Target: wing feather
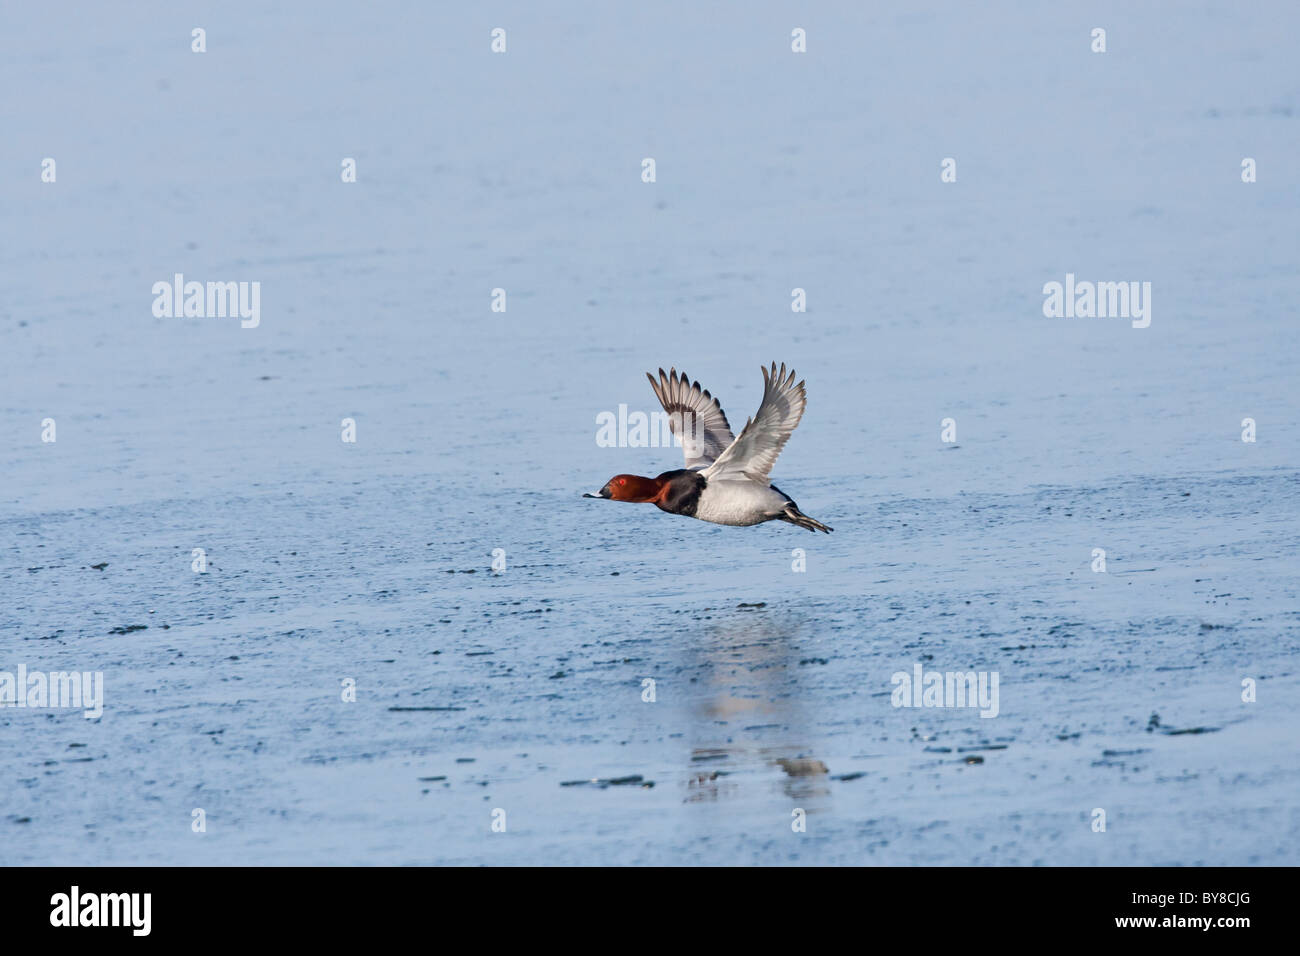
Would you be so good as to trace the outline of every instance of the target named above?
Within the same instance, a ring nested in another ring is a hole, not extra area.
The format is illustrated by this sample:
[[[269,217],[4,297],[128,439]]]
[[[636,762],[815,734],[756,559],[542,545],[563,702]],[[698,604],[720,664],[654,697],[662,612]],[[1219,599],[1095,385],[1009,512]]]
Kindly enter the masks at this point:
[[[668,416],[672,433],[682,442],[686,468],[699,470],[709,466],[734,440],[729,423],[718,401],[696,381],[692,384],[685,374],[679,376],[674,367],[667,375],[660,367],[658,379],[647,373],[652,388]]]
[[[805,381],[796,382],[793,368],[787,375],[784,362],[778,370],[774,362],[770,369],[762,368],[765,385],[763,399],[756,415],[748,420],[739,437],[721,452],[703,473],[706,480],[747,478],[766,483],[770,481],[770,472],[778,456],[801,419],[806,406]]]

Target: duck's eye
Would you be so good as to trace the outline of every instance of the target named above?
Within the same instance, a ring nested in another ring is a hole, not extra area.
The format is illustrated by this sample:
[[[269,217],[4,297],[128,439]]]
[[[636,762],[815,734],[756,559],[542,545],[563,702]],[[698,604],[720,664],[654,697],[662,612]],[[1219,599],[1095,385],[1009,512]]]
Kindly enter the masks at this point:
[[[626,485],[625,484],[625,479],[621,478],[619,478],[616,483],[620,486]]]

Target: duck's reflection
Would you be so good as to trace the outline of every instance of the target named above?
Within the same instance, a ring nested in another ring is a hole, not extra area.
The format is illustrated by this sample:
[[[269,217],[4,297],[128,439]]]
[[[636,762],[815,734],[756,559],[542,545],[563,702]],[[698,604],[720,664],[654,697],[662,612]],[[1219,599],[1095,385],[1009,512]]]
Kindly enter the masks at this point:
[[[687,707],[691,744],[686,802],[716,801],[734,797],[757,786],[774,786],[789,799],[813,813],[830,792],[827,766],[811,752],[810,722],[800,690],[799,661],[791,642],[803,624],[787,614],[759,610],[730,612],[696,643],[682,662],[682,673],[692,675],[693,694]]]

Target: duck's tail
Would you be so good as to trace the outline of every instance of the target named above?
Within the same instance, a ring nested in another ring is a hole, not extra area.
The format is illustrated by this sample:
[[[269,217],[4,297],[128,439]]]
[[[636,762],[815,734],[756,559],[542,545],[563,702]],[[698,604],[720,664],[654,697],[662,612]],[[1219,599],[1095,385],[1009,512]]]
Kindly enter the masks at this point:
[[[793,502],[789,502],[782,513],[776,516],[777,520],[782,520],[813,532],[819,531],[830,533],[833,529],[801,512]]]

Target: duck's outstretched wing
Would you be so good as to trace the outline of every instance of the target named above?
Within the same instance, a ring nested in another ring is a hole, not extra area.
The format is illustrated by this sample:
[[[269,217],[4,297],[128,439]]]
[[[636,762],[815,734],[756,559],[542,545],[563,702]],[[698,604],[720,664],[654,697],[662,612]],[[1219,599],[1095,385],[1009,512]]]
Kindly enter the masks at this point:
[[[749,420],[738,438],[725,449],[703,473],[706,480],[747,478],[766,483],[776,459],[803,415],[806,404],[805,381],[795,384],[795,373],[792,369],[787,376],[784,364],[778,370],[774,362],[771,369],[763,369],[765,388],[761,405],[755,417]]]
[[[686,468],[699,470],[711,465],[734,440],[728,421],[718,401],[697,382],[691,384],[687,375],[678,375],[674,367],[667,376],[660,367],[658,380],[650,373],[646,375],[668,417],[672,434],[682,441]]]

